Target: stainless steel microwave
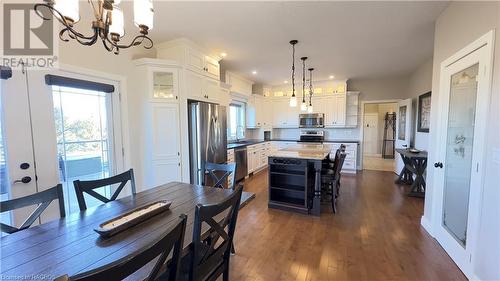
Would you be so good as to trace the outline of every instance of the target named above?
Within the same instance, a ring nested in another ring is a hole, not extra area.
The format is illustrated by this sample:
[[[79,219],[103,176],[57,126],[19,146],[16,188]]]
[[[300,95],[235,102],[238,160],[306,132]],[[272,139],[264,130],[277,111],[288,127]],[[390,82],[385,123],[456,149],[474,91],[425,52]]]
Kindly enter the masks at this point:
[[[299,127],[302,128],[323,128],[324,126],[324,114],[322,113],[315,113],[313,114],[300,114],[299,117]]]

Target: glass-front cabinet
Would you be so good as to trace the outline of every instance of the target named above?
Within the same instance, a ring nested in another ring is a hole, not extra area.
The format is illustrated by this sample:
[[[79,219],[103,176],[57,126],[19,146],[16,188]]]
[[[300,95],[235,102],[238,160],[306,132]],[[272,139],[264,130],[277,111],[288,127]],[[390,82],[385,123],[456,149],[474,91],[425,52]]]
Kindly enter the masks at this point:
[[[148,69],[150,85],[151,85],[150,91],[152,100],[156,101],[177,102],[179,98],[178,85],[178,73],[177,69],[176,69],[149,67]]]

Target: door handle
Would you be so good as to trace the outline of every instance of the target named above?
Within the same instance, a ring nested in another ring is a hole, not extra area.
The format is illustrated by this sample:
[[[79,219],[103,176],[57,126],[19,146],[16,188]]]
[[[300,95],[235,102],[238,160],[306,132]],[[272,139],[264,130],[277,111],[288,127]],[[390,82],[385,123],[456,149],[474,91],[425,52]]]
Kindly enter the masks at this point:
[[[32,178],[30,176],[26,176],[22,178],[14,181],[13,184],[20,183],[22,183],[26,184],[30,182],[31,182]]]
[[[407,145],[402,145],[402,147],[407,147]]]
[[[439,162],[435,163],[434,162],[434,167],[436,168],[440,167],[438,168],[443,168],[443,163]]]

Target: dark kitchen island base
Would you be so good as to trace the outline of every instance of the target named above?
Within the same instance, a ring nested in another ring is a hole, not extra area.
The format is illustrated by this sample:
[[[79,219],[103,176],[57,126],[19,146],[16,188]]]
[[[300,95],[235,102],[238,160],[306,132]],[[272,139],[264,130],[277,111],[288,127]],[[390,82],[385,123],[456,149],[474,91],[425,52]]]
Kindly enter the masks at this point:
[[[269,200],[268,207],[278,209],[297,212],[305,214],[309,214],[309,212],[312,207],[312,201],[314,194],[315,175],[314,168],[314,164],[306,159],[289,158],[279,157],[269,157]]]

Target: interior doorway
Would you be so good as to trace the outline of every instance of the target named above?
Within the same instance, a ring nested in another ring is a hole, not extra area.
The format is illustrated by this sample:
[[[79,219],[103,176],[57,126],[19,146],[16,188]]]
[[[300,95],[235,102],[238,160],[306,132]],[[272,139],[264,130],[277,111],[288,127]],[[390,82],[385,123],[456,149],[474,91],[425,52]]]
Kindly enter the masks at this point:
[[[395,145],[396,119],[397,102],[375,102],[373,103],[365,103],[363,107],[363,141],[363,151],[362,155],[363,169],[368,170],[390,171],[394,171],[395,159],[394,149]]]

